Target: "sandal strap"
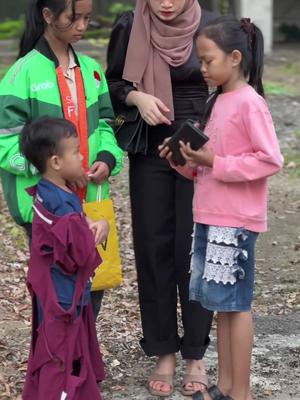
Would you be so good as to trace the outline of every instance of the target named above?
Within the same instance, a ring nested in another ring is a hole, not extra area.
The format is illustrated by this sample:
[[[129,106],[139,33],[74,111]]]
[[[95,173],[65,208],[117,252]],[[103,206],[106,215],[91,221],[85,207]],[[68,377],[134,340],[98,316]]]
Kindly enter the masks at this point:
[[[214,385],[209,388],[208,387],[208,392],[212,400],[224,400],[224,395],[219,389],[216,385]]]
[[[185,374],[183,378],[182,385],[184,387],[189,383],[199,383],[203,385],[207,388],[208,386],[208,379],[206,374],[202,374],[200,373],[198,374]]]
[[[192,395],[192,400],[204,400],[204,396],[202,392],[200,391],[198,391]]]

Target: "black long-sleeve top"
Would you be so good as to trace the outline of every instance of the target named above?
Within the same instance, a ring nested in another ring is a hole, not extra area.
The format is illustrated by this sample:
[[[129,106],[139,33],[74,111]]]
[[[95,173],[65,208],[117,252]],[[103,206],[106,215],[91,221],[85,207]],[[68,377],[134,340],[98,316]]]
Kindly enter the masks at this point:
[[[186,63],[178,67],[170,67],[174,108],[175,120],[171,126],[163,125],[159,125],[155,127],[149,127],[148,148],[148,154],[158,154],[157,146],[167,137],[172,135],[180,122],[189,118],[198,120],[202,118],[205,103],[208,96],[208,88],[201,74],[200,69],[199,61],[196,54],[195,41],[195,37],[192,51],[190,56]],[[116,22],[113,28],[108,48],[107,59],[107,70],[106,75],[113,107],[116,115],[122,113],[124,116],[124,110],[129,109],[125,102],[127,96],[130,91],[135,90],[132,83],[127,81],[122,78],[128,44],[133,21],[134,13],[130,11],[122,14]],[[204,26],[218,15],[202,9],[202,13],[200,27]]]

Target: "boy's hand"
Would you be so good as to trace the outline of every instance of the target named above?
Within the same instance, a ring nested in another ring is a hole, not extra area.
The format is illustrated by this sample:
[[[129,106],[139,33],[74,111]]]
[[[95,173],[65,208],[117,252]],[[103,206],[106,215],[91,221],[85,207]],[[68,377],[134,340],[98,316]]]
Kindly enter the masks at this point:
[[[89,227],[92,231],[94,235],[95,239],[95,245],[97,246],[102,243],[103,243],[107,240],[110,228],[108,223],[107,220],[103,219],[104,220],[96,221],[88,221]]]
[[[190,143],[185,144],[184,142],[180,141],[180,151],[182,155],[186,161],[188,167],[194,168],[200,165],[209,167],[213,167],[214,158],[214,154],[211,150],[204,146],[198,150],[194,150],[190,147]]]
[[[83,169],[82,170],[82,175],[77,178],[71,181],[68,181],[68,186],[74,191],[78,191],[76,190],[81,189],[87,186],[89,179],[87,175]]]
[[[100,161],[96,161],[91,167],[88,173],[88,177],[95,183],[99,185],[105,181],[109,176],[109,169],[108,165],[104,162]]]

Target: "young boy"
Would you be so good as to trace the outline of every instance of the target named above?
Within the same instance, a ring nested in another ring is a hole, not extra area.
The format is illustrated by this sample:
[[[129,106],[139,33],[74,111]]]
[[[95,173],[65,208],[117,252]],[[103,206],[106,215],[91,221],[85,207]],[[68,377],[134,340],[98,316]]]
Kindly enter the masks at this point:
[[[23,399],[40,399],[49,398],[49,392],[54,400],[69,397],[101,399],[97,383],[104,378],[103,366],[98,344],[90,299],[91,277],[101,262],[96,246],[106,240],[109,232],[109,226],[106,220],[95,222],[87,221],[83,213],[79,197],[69,188],[68,183],[82,174],[82,158],[79,141],[75,126],[67,120],[47,117],[41,117],[23,128],[20,141],[20,149],[28,161],[41,173],[42,177],[36,187],[27,190],[34,196],[34,213],[30,260],[27,280],[29,289],[33,299],[33,334]]]

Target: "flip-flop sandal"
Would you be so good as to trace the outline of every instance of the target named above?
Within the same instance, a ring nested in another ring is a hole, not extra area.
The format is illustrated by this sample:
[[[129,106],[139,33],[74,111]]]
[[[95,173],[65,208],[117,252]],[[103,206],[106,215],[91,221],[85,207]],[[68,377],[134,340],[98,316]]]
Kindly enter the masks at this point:
[[[206,374],[202,374],[201,373],[197,374],[185,374],[183,378],[181,390],[181,393],[185,396],[192,396],[196,393],[202,391],[197,391],[189,389],[190,390],[185,389],[186,385],[189,383],[199,383],[203,385],[207,388],[208,386],[208,379]],[[198,398],[201,399],[201,398],[202,397]]]
[[[224,400],[224,395],[215,384],[209,388],[208,389],[207,391],[212,400]],[[204,396],[202,392],[200,391],[199,391],[192,395],[192,399],[195,400],[204,400]],[[230,400],[230,397],[229,399],[226,400]],[[233,400],[232,398],[231,400]]]
[[[192,399],[195,400],[205,400],[203,393],[200,391],[198,391],[192,395]]]
[[[231,396],[227,395],[228,396],[225,396],[221,399],[224,400],[234,400]]]
[[[210,396],[212,400],[224,400],[225,395],[224,395],[216,385],[214,385],[209,388],[208,389],[208,393]]]
[[[150,377],[148,381],[148,389],[151,395],[155,396],[166,397],[170,396],[174,391],[174,375],[172,374],[163,374],[153,373]],[[155,381],[165,383],[169,385],[170,385],[170,389],[168,392],[164,392],[157,390],[154,389],[150,387],[150,383],[151,381]]]

